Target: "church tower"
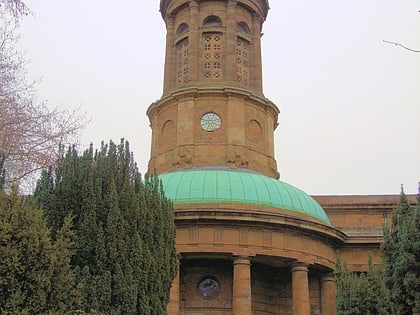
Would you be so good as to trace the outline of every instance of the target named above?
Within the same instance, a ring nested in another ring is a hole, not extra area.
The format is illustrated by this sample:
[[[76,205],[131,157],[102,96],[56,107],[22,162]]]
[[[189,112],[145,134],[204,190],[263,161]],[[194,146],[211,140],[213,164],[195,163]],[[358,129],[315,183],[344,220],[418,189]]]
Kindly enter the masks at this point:
[[[176,246],[180,264],[178,274],[172,286],[168,315],[253,315],[258,314],[335,315],[335,288],[332,275],[336,257],[336,246],[344,242],[345,235],[333,228],[323,208],[311,197],[299,189],[280,181],[274,154],[274,134],[279,113],[278,108],[264,96],[262,86],[261,31],[269,9],[268,0],[160,0],[160,10],[167,29],[163,96],[146,110],[152,129],[151,154],[148,173],[156,172],[162,182],[165,194],[174,203],[177,232]]]
[[[261,45],[261,28],[268,11],[268,4],[267,0],[227,1],[201,1],[179,0],[175,1],[163,0],[161,4],[161,12],[167,28],[166,51],[163,96],[159,101],[151,105],[147,112],[152,125],[152,143],[149,170],[155,170],[159,173],[198,167],[225,167],[231,169],[248,169],[275,178],[279,178],[274,157],[274,130],[277,126],[278,108],[263,95],[262,86]]]

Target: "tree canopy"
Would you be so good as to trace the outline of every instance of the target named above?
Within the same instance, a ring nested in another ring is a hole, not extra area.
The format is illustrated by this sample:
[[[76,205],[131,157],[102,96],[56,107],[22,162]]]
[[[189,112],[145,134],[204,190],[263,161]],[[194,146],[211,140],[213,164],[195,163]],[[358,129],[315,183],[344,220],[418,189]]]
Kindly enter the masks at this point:
[[[32,179],[31,175],[42,168],[52,164],[57,160],[59,144],[73,143],[76,139],[79,130],[84,124],[84,120],[77,110],[69,111],[58,108],[47,106],[46,102],[38,101],[35,96],[36,83],[27,79],[26,71],[27,61],[22,53],[17,49],[18,35],[18,23],[20,18],[30,11],[21,0],[0,0],[0,151],[3,155],[5,165],[8,171],[4,179],[6,184],[17,183],[22,179]]]
[[[392,215],[392,225],[385,228],[383,248],[385,277],[385,283],[390,292],[391,298],[391,303],[394,313],[402,315],[420,314],[420,193],[417,198],[417,206],[410,205],[402,188],[399,203]]]
[[[71,225],[71,217],[66,217],[61,228],[56,232],[56,240],[52,241],[47,223],[42,212],[29,197],[20,197],[15,188],[9,195],[0,190],[0,314],[44,314],[48,312],[54,312],[62,314],[74,312],[78,306],[78,289],[75,285],[73,272],[70,265],[70,260],[74,252],[73,247]]]
[[[127,142],[122,141],[117,145],[112,142],[95,151],[92,146],[80,155],[74,146],[61,155],[54,172],[50,169],[43,172],[35,191],[35,197],[46,213],[46,217],[54,235],[60,230],[66,216],[71,215],[74,219],[74,227],[76,252],[72,261],[76,274],[76,282],[81,286],[81,306],[84,311],[92,310],[104,313],[121,314],[166,314],[166,307],[169,301],[169,291],[177,271],[174,216],[172,203],[164,196],[161,185],[156,176],[142,180]]]
[[[372,257],[369,258],[368,264],[370,269],[367,272],[359,273],[350,272],[347,268],[346,263],[337,259],[335,274],[337,286],[337,294],[336,298],[337,310],[337,315],[390,315],[389,300],[388,292],[384,284],[384,275],[382,266],[373,266]]]

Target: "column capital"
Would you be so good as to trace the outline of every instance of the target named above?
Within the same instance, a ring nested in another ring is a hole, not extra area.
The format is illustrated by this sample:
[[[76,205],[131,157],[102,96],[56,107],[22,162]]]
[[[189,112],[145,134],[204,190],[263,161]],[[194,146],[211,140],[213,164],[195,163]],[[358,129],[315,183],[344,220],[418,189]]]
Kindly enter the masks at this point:
[[[308,272],[308,270],[309,264],[302,262],[295,262],[292,264],[291,271],[291,272],[300,271]]]
[[[233,258],[233,264],[236,265],[242,264],[243,265],[251,265],[251,258],[249,256],[241,255],[234,255]]]
[[[331,272],[327,273],[325,273],[321,275],[321,282],[336,282],[334,274]]]

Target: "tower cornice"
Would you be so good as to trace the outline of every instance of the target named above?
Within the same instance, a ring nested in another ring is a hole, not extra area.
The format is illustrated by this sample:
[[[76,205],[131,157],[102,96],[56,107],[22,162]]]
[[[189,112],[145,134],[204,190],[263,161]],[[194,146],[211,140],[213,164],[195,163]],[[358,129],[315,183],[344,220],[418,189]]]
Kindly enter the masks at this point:
[[[170,0],[160,0],[160,11],[163,18],[166,22],[166,16],[169,14],[173,14],[182,8],[188,5],[192,2],[196,2],[196,3],[208,1],[209,0],[176,0],[178,1]],[[267,16],[269,8],[269,4],[268,0],[234,0],[236,4],[248,8],[249,10],[259,14],[262,16],[264,21]],[[217,0],[220,1],[226,2],[226,0]]]
[[[260,95],[253,93],[249,90],[231,86],[209,87],[189,86],[189,87],[177,89],[170,92],[160,99],[152,103],[147,110],[147,114],[149,118],[153,116],[157,112],[165,108],[165,106],[181,99],[190,99],[213,95],[220,95],[226,97],[232,97],[248,101],[270,113],[273,118],[273,121],[277,122],[278,116],[280,112],[279,108],[270,100]],[[278,126],[275,124],[274,129]]]

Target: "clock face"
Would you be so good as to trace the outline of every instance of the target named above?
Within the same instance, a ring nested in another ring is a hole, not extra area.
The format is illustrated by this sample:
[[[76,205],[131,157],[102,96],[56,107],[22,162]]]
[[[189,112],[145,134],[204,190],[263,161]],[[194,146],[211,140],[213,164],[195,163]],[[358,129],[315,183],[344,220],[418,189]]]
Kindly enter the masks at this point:
[[[203,130],[208,131],[216,131],[214,130],[220,129],[219,128],[221,124],[221,119],[217,114],[212,112],[208,112],[201,117],[201,119],[200,123]]]
[[[219,285],[217,281],[213,279],[209,278],[205,278],[199,283],[198,287],[198,291],[201,296],[206,299],[211,299],[217,296],[219,292]]]

